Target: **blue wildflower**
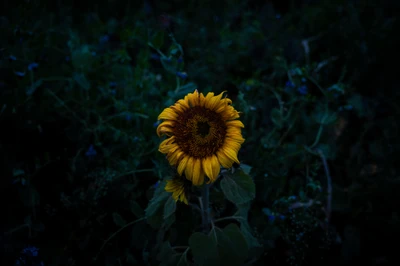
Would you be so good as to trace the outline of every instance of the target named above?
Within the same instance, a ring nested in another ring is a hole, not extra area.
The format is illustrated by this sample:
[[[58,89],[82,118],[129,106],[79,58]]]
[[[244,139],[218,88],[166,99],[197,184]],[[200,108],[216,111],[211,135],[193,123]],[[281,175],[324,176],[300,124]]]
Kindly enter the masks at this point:
[[[104,35],[100,37],[99,40],[100,43],[105,43],[109,41],[109,36],[108,35]]]
[[[160,182],[161,181],[157,181],[154,185],[155,190],[158,186],[159,186]]]
[[[39,64],[35,62],[33,62],[28,65],[28,70],[31,71],[34,69],[38,68]]]
[[[97,155],[97,151],[95,150],[93,145],[90,145],[89,148],[85,154],[87,157],[93,157]]]
[[[90,54],[92,54],[92,56],[96,56],[97,53],[94,51]]]
[[[115,88],[117,86],[117,82],[113,81],[109,83],[109,85],[111,88]]]
[[[295,86],[295,84],[289,80],[285,83],[285,87],[290,88],[294,88]]]
[[[176,74],[179,78],[186,79],[188,75],[187,74],[186,72],[176,72]]]
[[[308,88],[304,85],[302,86],[301,86],[296,90],[302,95],[306,95],[308,92]]]
[[[10,61],[15,61],[17,59],[14,55],[10,55],[9,58]]]
[[[127,115],[125,117],[126,121],[130,121],[132,118],[133,117],[129,114],[125,114]]]
[[[25,76],[25,72],[16,71],[15,74],[20,77],[21,77]]]
[[[160,56],[158,54],[152,53],[150,57],[151,59],[156,60],[160,60]]]
[[[178,64],[179,63],[183,62],[183,58],[181,55],[177,60]]]
[[[29,246],[27,247],[22,250],[22,254],[24,254],[30,257],[37,257],[38,255],[38,251],[39,249],[33,246]]]
[[[117,90],[113,89],[109,92],[113,95],[116,95],[116,91]]]
[[[281,215],[279,216],[280,220],[285,220],[286,218],[286,216],[285,215]]]
[[[66,56],[65,59],[68,63],[70,61],[70,57],[68,56]]]
[[[161,120],[156,121],[153,125],[153,127],[158,127],[158,126],[161,122]]]
[[[270,222],[274,222],[276,217],[273,215],[268,215],[268,218]]]
[[[298,198],[295,196],[290,196],[289,195],[288,200],[295,200]]]
[[[301,80],[302,83],[305,83],[307,81],[306,78],[302,77]]]
[[[280,19],[281,17],[281,15],[280,14],[276,14],[276,19]]]
[[[348,105],[344,106],[344,109],[347,110],[352,110],[353,108],[353,106],[351,105]]]

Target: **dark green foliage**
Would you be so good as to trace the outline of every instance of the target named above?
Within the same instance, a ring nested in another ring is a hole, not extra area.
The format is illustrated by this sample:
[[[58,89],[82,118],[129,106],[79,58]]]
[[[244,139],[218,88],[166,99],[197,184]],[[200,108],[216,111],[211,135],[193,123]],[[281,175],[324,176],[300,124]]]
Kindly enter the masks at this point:
[[[398,160],[400,150],[399,99],[398,78],[399,20],[392,11],[400,9],[398,1],[299,1],[146,1],[138,3],[131,1],[92,1],[79,3],[80,9],[70,1],[21,1],[0,3],[0,164],[3,233],[0,238],[3,265],[127,265],[355,265],[390,265],[397,257],[396,242],[400,236],[400,213]],[[161,139],[156,135],[157,118],[161,111],[196,88],[202,93],[227,91],[245,126],[242,133],[246,140],[239,153],[240,166],[222,170],[219,179],[209,187],[209,210],[204,210],[198,200],[205,198],[204,190],[194,188],[188,191],[189,206],[174,201],[164,189],[165,181],[177,173],[158,150]]]

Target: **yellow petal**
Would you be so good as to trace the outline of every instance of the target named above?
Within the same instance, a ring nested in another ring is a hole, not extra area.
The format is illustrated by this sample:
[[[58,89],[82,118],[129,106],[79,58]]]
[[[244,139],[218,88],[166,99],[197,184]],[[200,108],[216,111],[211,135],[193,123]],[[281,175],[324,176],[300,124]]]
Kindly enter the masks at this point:
[[[202,170],[201,159],[197,158],[194,159],[193,174],[192,181],[193,185],[198,186],[202,185],[204,180],[202,179],[201,178]]]
[[[164,154],[165,154],[169,153],[171,149],[176,147],[179,145],[175,144],[170,144],[168,145],[163,145],[161,146],[160,144],[159,149],[159,151]]]
[[[225,145],[222,149],[223,153],[232,161],[238,163],[236,164],[240,164],[240,163],[237,157],[237,151],[236,151],[233,149],[229,147],[225,147]]]
[[[220,165],[218,159],[216,155],[211,155],[213,156],[208,157],[203,160],[203,168],[206,175],[207,175],[211,182],[215,182],[217,179],[218,175],[220,171]]]
[[[182,175],[184,170],[185,170],[186,166],[187,166],[188,160],[190,157],[186,155],[186,156],[183,157],[181,161],[180,161],[178,166],[177,171],[179,175]]]
[[[236,119],[240,117],[238,112],[231,106],[227,106],[224,110],[224,111],[219,114],[221,115],[223,120],[231,120]]]
[[[203,107],[205,104],[205,98],[203,94],[204,93],[200,93],[199,100],[199,105]]]
[[[199,105],[199,94],[197,90],[197,89],[193,92],[195,93],[190,93],[187,95],[188,97],[189,102],[192,107]]]
[[[232,140],[233,139],[226,138],[224,143],[224,147],[223,145],[222,149],[227,148],[233,149],[237,154],[240,149],[241,145],[241,144],[236,141]]]
[[[227,134],[226,137],[229,141],[234,141],[239,143],[240,144],[244,143],[245,139],[243,138],[242,137],[242,136],[235,134]]]
[[[162,120],[160,119],[167,120],[173,120],[177,118],[178,114],[172,109],[168,107],[167,109],[166,107],[158,117],[158,120]]]
[[[233,102],[228,98],[224,98],[226,99],[221,99],[221,100],[217,106],[215,108],[215,112],[218,113],[219,113],[225,110],[226,107],[227,109],[227,105],[228,106]]]
[[[206,103],[206,107],[210,109],[210,110],[214,110],[219,104],[222,97],[223,93],[225,93],[225,91],[223,92],[218,95],[213,97]]]
[[[159,137],[165,134],[168,135],[172,135],[173,133],[173,127],[175,123],[174,121],[167,121],[169,120],[162,122],[157,128],[157,133]]]
[[[159,146],[159,150],[163,153],[166,153],[162,151],[160,150],[167,150],[167,152],[170,148],[170,146],[168,145],[174,144],[175,138],[175,136],[171,136],[173,137],[170,137],[161,142]]]
[[[205,105],[203,105],[207,107],[208,103],[211,99],[213,96],[214,98],[214,93],[212,92],[210,92],[206,95],[205,100]]]
[[[218,151],[217,152],[217,157],[220,164],[225,168],[230,168],[232,167],[232,163],[233,163],[225,153],[221,150],[220,150]]]
[[[183,156],[184,152],[178,149],[176,151],[172,153],[168,153],[167,158],[171,166],[172,165],[177,165],[178,162],[181,156]]]
[[[225,124],[229,127],[237,127],[244,128],[244,124],[239,120],[234,120],[232,121],[225,122],[227,123]]]
[[[185,170],[185,174],[186,178],[187,179],[191,181],[193,176],[194,160],[194,158],[193,157],[189,157]]]
[[[186,99],[186,96],[185,99],[181,99],[177,101],[177,105],[180,105],[186,109],[190,108],[189,107],[189,105]]]

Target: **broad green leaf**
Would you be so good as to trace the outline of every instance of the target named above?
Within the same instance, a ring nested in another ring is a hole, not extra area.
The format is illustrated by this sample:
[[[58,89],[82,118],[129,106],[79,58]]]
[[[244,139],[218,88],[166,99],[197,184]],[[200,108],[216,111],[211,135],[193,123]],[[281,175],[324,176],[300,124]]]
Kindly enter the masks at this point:
[[[156,257],[158,261],[168,261],[171,257],[172,256],[176,254],[176,253],[171,246],[169,241],[165,241],[162,245],[159,252]]]
[[[82,88],[86,90],[89,90],[91,86],[90,82],[87,79],[83,73],[74,72],[73,74],[73,78],[78,85]]]
[[[210,237],[200,232],[196,232],[190,236],[189,241],[189,245],[192,252],[193,258],[196,264],[200,266],[216,266],[220,265],[219,261],[218,251],[216,242]]]
[[[240,167],[243,171],[245,174],[249,175],[252,168],[253,167],[246,164],[241,163],[240,166]]]
[[[169,193],[164,190],[165,182],[161,182],[155,191],[153,197],[150,201],[145,211],[145,215],[147,219],[148,222],[152,227],[157,228],[161,225],[163,221],[164,205],[170,195],[170,193]],[[175,217],[171,214],[168,218],[172,219]]]
[[[238,226],[234,224],[230,224],[222,230],[217,227],[213,227],[210,233],[210,237],[215,243],[218,249],[219,257],[222,265],[237,265],[239,266],[243,264],[247,257],[248,253],[248,247],[245,239]]]
[[[283,124],[284,121],[283,116],[279,109],[275,108],[273,108],[270,115],[272,123],[273,122],[277,128],[282,128]]]
[[[237,205],[238,209],[234,216],[236,216],[244,218],[239,220],[240,224],[240,229],[242,233],[246,240],[247,244],[249,248],[260,247],[261,247],[261,245],[257,239],[253,236],[251,227],[250,226],[247,221],[248,219],[248,214],[250,207],[250,203],[245,203],[247,204],[243,204]]]
[[[249,175],[245,174],[243,170],[239,169],[232,174],[230,173],[225,173],[223,178],[221,181],[221,188],[225,195],[228,200],[236,204],[242,204],[250,201],[255,198],[255,185],[252,179]]]
[[[318,104],[314,111],[313,115],[312,116],[314,121],[320,124],[326,125],[330,124],[335,121],[336,121],[337,117],[336,113],[330,110],[329,109],[327,105],[323,104]]]
[[[170,215],[174,214],[174,213],[176,209],[176,201],[170,196],[168,200],[166,202],[164,206],[164,219],[168,218]]]
[[[76,70],[89,70],[92,65],[94,58],[90,51],[89,46],[87,45],[83,45],[72,51],[71,58],[72,64]]]
[[[142,208],[136,201],[132,200],[130,202],[130,209],[133,214],[138,218],[143,217],[143,212],[144,212]]]
[[[126,225],[126,221],[123,219],[121,215],[116,212],[115,212],[111,215],[113,216],[113,220],[116,225],[120,227],[122,227]]]
[[[161,48],[164,42],[164,31],[159,31],[155,33],[153,37],[152,36],[151,44],[154,48],[159,49]]]

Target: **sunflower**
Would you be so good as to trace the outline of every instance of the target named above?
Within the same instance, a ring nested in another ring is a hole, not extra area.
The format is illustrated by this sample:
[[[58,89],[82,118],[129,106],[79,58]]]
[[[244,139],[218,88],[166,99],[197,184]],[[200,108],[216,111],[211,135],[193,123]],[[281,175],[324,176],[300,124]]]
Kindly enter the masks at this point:
[[[231,168],[233,163],[240,163],[237,157],[238,152],[244,140],[241,134],[241,130],[244,126],[242,122],[235,119],[239,118],[239,112],[234,109],[231,105],[232,101],[228,98],[222,97],[224,92],[216,96],[211,92],[205,96],[196,90],[194,92],[187,95],[182,99],[178,100],[175,104],[163,110],[157,120],[164,120],[157,128],[157,132],[158,136],[167,135],[168,137],[159,145],[159,151],[165,154],[170,164],[177,167],[178,174],[183,175],[195,185],[199,186],[203,184],[206,176],[208,177],[208,183],[216,181],[220,171],[220,166],[227,168]]]
[[[179,177],[174,177],[173,179],[167,180],[166,187],[165,185],[165,190],[172,193],[172,198],[176,201],[180,200],[179,201],[183,202],[188,205],[188,203],[187,194],[188,190],[186,182],[189,182]]]

